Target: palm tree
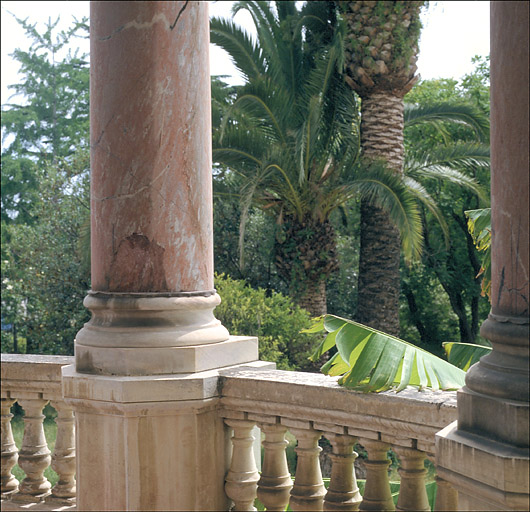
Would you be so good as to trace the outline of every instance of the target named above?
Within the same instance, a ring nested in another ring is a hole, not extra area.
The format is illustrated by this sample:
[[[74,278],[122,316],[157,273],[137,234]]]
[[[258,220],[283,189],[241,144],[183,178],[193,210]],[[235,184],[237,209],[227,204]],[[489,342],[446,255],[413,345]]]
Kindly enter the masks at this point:
[[[394,2],[376,1],[344,1],[338,3],[348,27],[346,50],[346,81],[361,97],[361,145],[363,157],[368,160],[383,159],[396,174],[402,174],[404,157],[403,134],[403,97],[412,87],[417,79],[415,75],[418,44],[421,25],[418,17],[423,1]],[[361,206],[361,229],[357,321],[394,335],[399,335],[399,283],[400,247],[399,232],[391,221],[387,213],[364,200]]]
[[[248,82],[237,91],[234,102],[226,111],[214,139],[213,160],[239,176],[242,211],[242,234],[249,206],[254,204],[273,215],[277,224],[274,261],[279,273],[289,284],[290,292],[300,305],[315,315],[326,314],[325,278],[337,268],[335,234],[330,219],[331,214],[356,195],[370,204],[376,204],[390,215],[401,232],[406,256],[411,259],[421,246],[421,224],[416,200],[401,178],[377,162],[361,168],[358,156],[359,143],[356,100],[342,78],[344,26],[332,19],[333,12],[328,2],[308,2],[300,12],[293,2],[276,2],[276,10],[270,3],[249,1],[236,3],[233,10],[246,9],[251,15],[257,30],[257,42],[253,41],[231,21],[213,18],[211,22],[211,41],[227,51]]]

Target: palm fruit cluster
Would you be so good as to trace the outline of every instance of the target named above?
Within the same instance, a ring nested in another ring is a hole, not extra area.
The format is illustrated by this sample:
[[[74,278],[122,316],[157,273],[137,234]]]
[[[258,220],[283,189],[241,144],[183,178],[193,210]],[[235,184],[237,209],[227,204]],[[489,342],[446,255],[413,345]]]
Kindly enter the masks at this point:
[[[392,92],[397,96],[402,96],[411,89],[418,77],[415,76],[419,37],[421,28],[420,11],[425,2],[421,1],[339,1],[339,7],[348,27],[345,47],[346,81],[361,97],[380,91]]]

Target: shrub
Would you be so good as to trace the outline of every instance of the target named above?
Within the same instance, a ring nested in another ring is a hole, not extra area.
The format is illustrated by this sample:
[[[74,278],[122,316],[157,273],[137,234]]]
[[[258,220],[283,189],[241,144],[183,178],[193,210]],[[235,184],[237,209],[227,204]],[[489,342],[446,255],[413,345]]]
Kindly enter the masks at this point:
[[[310,325],[310,314],[305,310],[293,304],[291,299],[277,292],[273,292],[269,297],[263,288],[252,289],[245,281],[233,279],[221,273],[215,277],[215,286],[222,300],[221,304],[215,309],[215,314],[232,335],[242,335],[257,336],[259,340],[259,355],[260,359],[277,363],[278,369],[301,370],[315,370],[314,365],[309,361],[308,357],[321,338],[317,335],[300,334],[300,330]]]

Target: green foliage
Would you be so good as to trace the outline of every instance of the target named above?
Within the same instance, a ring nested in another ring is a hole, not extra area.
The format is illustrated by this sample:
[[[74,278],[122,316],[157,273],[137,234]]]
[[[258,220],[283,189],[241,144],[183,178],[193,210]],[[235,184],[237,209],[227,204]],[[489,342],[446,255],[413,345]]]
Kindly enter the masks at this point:
[[[222,300],[221,304],[215,309],[215,315],[227,328],[232,335],[238,335],[259,336],[259,355],[261,359],[277,363],[278,369],[302,370],[311,368],[307,359],[319,337],[315,335],[308,337],[299,332],[311,324],[308,312],[294,305],[290,299],[274,291],[269,297],[263,288],[255,289],[249,287],[243,280],[236,280],[224,275],[218,275],[215,279],[215,286]]]
[[[14,325],[19,336],[26,341],[26,353],[73,354],[73,343],[75,335],[88,319],[89,314],[82,303],[89,286],[89,274],[82,266],[77,247],[81,225],[86,217],[88,209],[88,153],[86,150],[72,158],[71,163],[54,166],[50,164],[42,173],[40,180],[42,190],[39,202],[31,208],[36,221],[32,224],[2,223],[2,313],[4,322]],[[15,351],[13,334],[2,331],[2,352]]]
[[[492,351],[492,347],[471,344],[452,342],[445,342],[443,345],[445,351],[449,362],[464,371],[466,371],[474,364],[479,361],[481,357],[488,354]]]
[[[4,222],[31,223],[37,218],[32,212],[33,205],[37,202],[41,192],[42,172],[48,164],[57,164],[62,158],[70,159],[75,152],[88,147],[89,129],[89,69],[86,55],[81,55],[68,49],[73,37],[88,37],[87,20],[75,21],[68,30],[57,33],[56,28],[59,19],[54,22],[48,21],[44,32],[39,32],[35,24],[16,18],[32,43],[28,50],[17,48],[11,56],[20,64],[21,83],[9,85],[18,103],[9,103],[2,106],[2,187],[1,196],[2,218]]]
[[[483,275],[481,283],[482,297],[487,295],[491,302],[491,208],[485,208],[476,210],[469,210],[465,212],[468,222],[468,230],[478,251],[483,252],[480,271],[477,277]]]
[[[71,51],[70,46],[74,37],[88,37],[87,20],[75,21],[67,31],[56,31],[58,21],[48,21],[43,32],[27,20],[16,19],[31,41],[29,49],[16,49],[12,55],[20,65],[21,82],[9,86],[14,93],[14,102],[2,106],[2,251],[1,255],[2,277],[2,322],[12,326],[11,331],[2,331],[2,352],[73,354],[73,342],[75,335],[89,316],[81,302],[89,286],[89,270],[79,256],[78,246],[82,225],[87,218],[89,198],[88,174],[89,162],[88,148],[89,130],[89,71],[86,56]]]
[[[420,389],[427,388],[449,390],[458,389],[464,385],[464,372],[445,361],[409,343],[358,323],[332,315],[318,319],[312,327],[304,332],[313,333],[324,331],[329,333],[311,357],[316,360],[333,347],[337,347],[337,353],[320,369],[324,373],[335,376],[340,375],[339,384],[366,392],[377,392],[393,389],[399,391],[410,385]]]
[[[69,30],[56,33],[56,28],[59,18],[53,23],[49,20],[43,33],[38,32],[35,24],[16,18],[32,42],[29,50],[16,49],[11,56],[20,63],[21,83],[8,86],[15,94],[23,97],[25,104],[9,104],[2,111],[2,125],[4,141],[7,135],[14,135],[14,140],[8,145],[7,154],[32,156],[42,161],[53,161],[57,158],[70,155],[79,148],[88,144],[87,136],[88,132],[89,70],[85,55],[78,55],[78,51],[73,53],[69,49],[65,57],[60,58],[74,37],[88,37],[88,20],[76,21]]]
[[[488,108],[476,99],[488,97],[487,62],[481,62],[476,70],[460,82],[450,79],[429,80],[419,83],[405,98],[405,136],[406,156],[405,171],[422,184],[427,194],[435,198],[440,212],[433,212],[427,207],[422,207],[424,248],[421,261],[412,268],[401,265],[402,295],[401,309],[402,335],[439,354],[443,353],[442,342],[460,337],[461,342],[469,343],[480,342],[478,331],[489,310],[489,304],[481,295],[480,256],[468,231],[465,211],[488,205],[489,175],[489,150],[483,141],[488,141]],[[420,170],[425,165],[435,173],[446,177],[443,181]],[[446,227],[440,224],[440,214]],[[421,118],[427,122],[418,123]]]
[[[472,58],[472,63],[475,64],[475,70],[471,73],[464,76],[461,82],[461,88],[466,96],[485,113],[489,114],[490,110],[490,97],[489,93],[490,75],[490,56],[479,56],[477,55]]]
[[[225,194],[227,184],[240,199],[240,269],[244,268],[243,238],[252,205],[259,208],[274,218],[274,264],[287,283],[292,297],[302,297],[310,282],[317,282],[330,277],[337,267],[335,262],[336,246],[333,231],[326,226],[337,211],[356,198],[362,197],[389,211],[402,234],[403,250],[408,261],[418,256],[421,249],[421,221],[417,204],[418,194],[379,161],[365,167],[359,158],[359,108],[356,98],[342,78],[344,25],[333,18],[334,10],[322,2],[309,2],[298,12],[294,2],[277,3],[277,11],[267,2],[239,2],[235,9],[247,9],[254,21],[259,36],[254,43],[245,32],[231,22],[214,18],[211,22],[211,41],[228,51],[247,81],[224,106],[224,114],[214,134],[213,158],[220,172],[216,174],[214,188]],[[213,88],[223,87],[217,80]]]

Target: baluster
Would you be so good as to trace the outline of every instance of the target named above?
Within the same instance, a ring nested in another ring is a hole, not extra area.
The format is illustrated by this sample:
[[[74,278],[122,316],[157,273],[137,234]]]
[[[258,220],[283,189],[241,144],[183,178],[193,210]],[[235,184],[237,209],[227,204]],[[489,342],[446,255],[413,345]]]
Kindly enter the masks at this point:
[[[259,477],[254,458],[253,447],[254,438],[251,433],[254,426],[254,422],[245,420],[225,419],[225,423],[234,430],[234,434],[232,438],[233,448],[232,457],[229,471],[226,478],[225,489],[227,495],[234,503],[234,510],[239,511],[255,511],[253,504],[256,497],[257,484]]]
[[[354,468],[354,462],[358,455],[353,449],[356,442],[356,438],[348,435],[332,434],[325,434],[332,446],[332,453],[330,457],[332,461],[332,468],[331,472],[330,485],[324,501],[324,510],[329,511],[357,511],[362,500],[357,484]]]
[[[263,443],[264,449],[264,454],[262,474],[258,484],[257,496],[266,508],[267,511],[284,511],[289,501],[289,494],[292,487],[292,480],[288,468],[285,450],[288,441],[285,440],[286,427],[279,424],[264,424],[260,426],[265,435],[265,439]]]
[[[11,419],[13,416],[10,411],[11,407],[17,400],[2,397],[1,402],[1,494],[3,499],[17,491],[19,482],[13,475],[11,471],[17,462],[18,458],[18,450],[14,441],[11,424]]]
[[[438,512],[450,511],[454,511],[458,510],[458,493],[451,484],[447,481],[437,476],[436,476],[435,480],[437,485],[437,490],[434,510]]]
[[[294,484],[291,494],[290,506],[293,511],[322,511],[323,501],[326,491],[322,479],[321,470],[319,462],[319,454],[322,449],[318,445],[318,441],[321,436],[321,433],[312,429],[308,430],[304,429],[295,429],[291,428],[290,431],[297,439],[298,445],[295,449],[298,457],[297,462],[297,466]]]
[[[401,511],[409,511],[411,510],[425,512],[429,512],[430,510],[425,484],[425,476],[427,472],[424,466],[425,454],[418,450],[409,448],[397,447],[394,449],[400,460],[400,466],[399,471],[401,478],[400,491],[396,510]]]
[[[387,457],[387,452],[390,448],[388,444],[373,440],[366,440],[362,439],[361,443],[368,452],[368,458],[365,462],[367,472],[365,489],[363,499],[359,510],[395,511],[395,507],[392,498],[388,476],[388,466],[391,464]]]
[[[18,501],[37,502],[41,501],[50,494],[51,483],[44,476],[44,471],[50,464],[51,458],[45,437],[43,426],[43,421],[45,417],[41,412],[48,401],[43,399],[19,399],[18,402],[25,411],[24,422],[24,432],[21,450],[19,453],[19,465],[26,475],[20,485],[19,492],[12,498]]]
[[[57,410],[57,433],[55,447],[53,452],[51,465],[53,469],[58,475],[59,479],[52,489],[52,497],[72,502],[76,495],[76,485],[74,476],[76,468],[75,449],[75,436],[74,415],[72,409],[62,401],[54,401],[50,404]]]

